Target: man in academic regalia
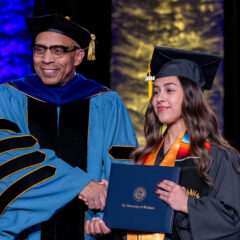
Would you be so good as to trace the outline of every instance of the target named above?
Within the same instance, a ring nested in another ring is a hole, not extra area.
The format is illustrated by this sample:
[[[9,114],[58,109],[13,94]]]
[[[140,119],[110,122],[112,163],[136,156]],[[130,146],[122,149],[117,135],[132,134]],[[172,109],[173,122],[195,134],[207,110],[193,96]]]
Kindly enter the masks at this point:
[[[103,179],[108,179],[112,162],[121,163],[128,163],[130,151],[137,145],[135,134],[127,110],[118,95],[95,81],[87,79],[82,75],[75,72],[75,69],[82,61],[88,48],[88,60],[94,60],[94,43],[95,37],[86,29],[73,22],[69,18],[54,14],[39,17],[29,18],[26,22],[33,40],[33,62],[36,73],[0,86],[0,239],[59,240],[65,240],[95,239],[84,235],[84,221],[96,216],[101,217],[104,208],[107,188]]]

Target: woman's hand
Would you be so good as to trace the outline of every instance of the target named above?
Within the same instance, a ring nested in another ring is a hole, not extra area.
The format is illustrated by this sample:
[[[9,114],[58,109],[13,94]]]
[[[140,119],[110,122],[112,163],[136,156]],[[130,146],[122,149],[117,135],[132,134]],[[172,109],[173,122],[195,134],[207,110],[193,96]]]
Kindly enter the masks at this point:
[[[97,236],[109,234],[111,233],[111,229],[108,228],[105,224],[103,220],[97,217],[96,218],[92,218],[91,221],[86,221],[84,229],[85,229],[85,233],[89,235],[94,237]]]
[[[159,187],[163,189],[164,190],[156,189],[155,191],[159,196],[160,199],[164,201],[172,208],[177,211],[182,211],[180,212],[188,213],[188,205],[187,207],[188,199],[188,194],[185,188],[171,181],[167,180],[164,180],[156,185]]]

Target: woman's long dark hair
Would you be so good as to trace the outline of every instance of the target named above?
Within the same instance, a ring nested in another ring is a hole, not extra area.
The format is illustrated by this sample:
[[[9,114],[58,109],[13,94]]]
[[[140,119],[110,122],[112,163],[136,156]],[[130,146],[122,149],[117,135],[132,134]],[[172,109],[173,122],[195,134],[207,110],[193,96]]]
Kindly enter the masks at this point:
[[[233,149],[230,145],[221,135],[219,129],[218,122],[214,113],[209,106],[205,98],[201,89],[192,81],[183,77],[179,77],[184,93],[184,97],[182,105],[182,113],[185,124],[187,128],[190,139],[190,142],[193,154],[194,154],[200,158],[194,162],[197,166],[199,174],[204,181],[210,185],[214,185],[208,173],[212,163],[212,158],[209,152],[205,147],[204,144],[207,138],[211,144],[225,150]],[[159,121],[156,114],[155,114],[151,99],[150,103],[148,105],[145,116],[144,131],[146,142],[146,146],[136,149],[131,155],[136,163],[142,163],[145,157],[157,149],[162,138],[161,129],[164,126]]]

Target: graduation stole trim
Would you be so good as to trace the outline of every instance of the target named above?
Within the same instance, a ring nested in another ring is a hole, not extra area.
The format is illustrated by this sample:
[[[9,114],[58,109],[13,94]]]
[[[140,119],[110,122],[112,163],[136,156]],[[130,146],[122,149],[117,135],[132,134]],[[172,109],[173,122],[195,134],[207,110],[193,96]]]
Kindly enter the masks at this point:
[[[178,152],[176,158],[175,162],[180,162],[186,160],[190,158],[199,158],[199,157],[193,154],[192,151],[190,144],[190,138],[187,132],[186,132],[183,138]],[[204,144],[205,148],[209,151],[210,151],[210,143],[207,138]]]
[[[19,133],[20,131],[20,129],[19,129],[18,125],[6,119],[0,118],[0,131],[9,131],[15,133]]]
[[[53,166],[47,165],[30,172],[10,185],[0,196],[0,216],[1,216],[10,204],[14,201],[21,195],[35,186],[51,178],[56,174],[56,170]]]
[[[177,156],[181,143],[186,131],[186,128],[180,135],[169,151],[164,158],[161,163],[160,166],[172,166],[172,168],[175,164],[175,160]],[[129,232],[127,235],[127,240],[164,240],[165,234],[163,233],[152,233],[154,234],[146,233],[135,233]],[[164,142],[165,137],[163,137],[161,142],[157,149],[152,153],[148,155],[145,159],[143,164],[146,165],[154,165],[157,155],[161,147]]]
[[[182,142],[182,140],[186,132],[186,128],[179,136],[176,141],[172,146],[169,151],[164,158],[161,163],[160,166],[174,166],[175,164],[175,160],[177,157],[178,153],[180,149],[180,146]],[[155,161],[159,151],[160,150],[163,143],[164,143],[165,137],[164,137],[161,142],[157,149],[152,153],[147,156],[144,161],[144,165],[154,165]]]
[[[17,172],[25,169],[39,164],[45,160],[47,156],[44,152],[38,151],[33,151],[35,152],[28,153],[11,159],[7,161],[0,165],[0,181],[9,176],[16,173]]]

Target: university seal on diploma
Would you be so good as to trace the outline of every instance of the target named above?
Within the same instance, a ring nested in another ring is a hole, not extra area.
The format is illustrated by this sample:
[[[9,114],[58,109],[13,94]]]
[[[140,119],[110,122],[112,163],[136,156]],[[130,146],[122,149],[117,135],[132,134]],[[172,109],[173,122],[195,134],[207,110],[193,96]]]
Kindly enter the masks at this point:
[[[144,187],[137,187],[134,191],[133,195],[134,199],[138,202],[141,202],[145,199],[146,195],[146,191]]]

